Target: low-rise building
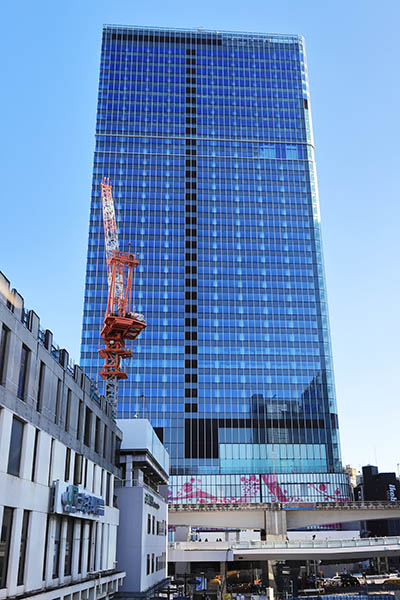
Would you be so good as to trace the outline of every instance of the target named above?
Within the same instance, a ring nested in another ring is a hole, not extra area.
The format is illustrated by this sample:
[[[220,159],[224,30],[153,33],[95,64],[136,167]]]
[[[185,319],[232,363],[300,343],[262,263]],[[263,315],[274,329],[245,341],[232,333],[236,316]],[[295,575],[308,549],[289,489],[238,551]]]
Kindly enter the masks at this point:
[[[400,482],[394,472],[389,472],[379,473],[378,467],[372,465],[362,466],[362,478],[355,490],[355,494],[356,500],[378,501],[380,500],[397,502],[400,498]],[[400,535],[400,519],[380,519],[367,522],[366,527],[371,536],[396,536]]]
[[[127,572],[119,595],[131,598],[148,598],[168,584],[167,573],[167,490],[169,466],[169,456],[147,419],[134,419],[132,420],[119,420],[118,425],[124,435],[120,451],[120,462],[122,470],[121,482],[116,486],[115,491],[120,512],[120,525],[118,530],[117,553],[119,567]]]
[[[36,596],[37,600],[110,598],[118,589],[125,575],[116,566],[116,542],[119,512],[114,503],[114,478],[120,473],[116,463],[116,454],[120,445],[121,433],[111,415],[104,398],[96,393],[92,382],[77,365],[71,366],[67,351],[56,347],[50,330],[43,330],[35,311],[25,311],[23,298],[14,290],[10,290],[9,281],[0,272],[0,598]]]

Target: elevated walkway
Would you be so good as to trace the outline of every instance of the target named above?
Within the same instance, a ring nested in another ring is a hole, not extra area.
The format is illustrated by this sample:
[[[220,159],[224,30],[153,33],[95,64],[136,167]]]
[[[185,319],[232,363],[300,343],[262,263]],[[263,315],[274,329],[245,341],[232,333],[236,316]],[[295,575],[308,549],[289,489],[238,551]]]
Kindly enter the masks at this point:
[[[267,542],[260,541],[254,542],[178,542],[169,544],[168,555],[168,562],[201,562],[210,561],[223,562],[237,560],[332,560],[356,559],[360,561],[373,556],[400,556],[400,537],[393,536],[381,538],[367,538],[351,540],[301,541],[277,542],[279,541]]]
[[[284,538],[288,529],[296,529],[316,525],[325,525],[365,520],[388,519],[400,519],[400,502],[328,502],[324,503],[303,503],[299,504],[271,503],[210,504],[169,504],[169,526],[189,526],[211,528],[240,528],[265,530],[267,536]]]

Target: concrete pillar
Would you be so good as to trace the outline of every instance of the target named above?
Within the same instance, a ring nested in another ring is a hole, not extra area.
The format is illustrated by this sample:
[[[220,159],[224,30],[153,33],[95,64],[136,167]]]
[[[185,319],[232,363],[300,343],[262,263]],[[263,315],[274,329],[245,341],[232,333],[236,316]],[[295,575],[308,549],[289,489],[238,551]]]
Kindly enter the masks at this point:
[[[8,338],[6,350],[6,357],[3,374],[4,381],[3,382],[6,388],[10,390],[13,395],[16,395],[18,390],[18,381],[20,365],[21,351],[21,341],[12,331]]]
[[[28,317],[28,328],[36,340],[38,337],[39,329],[40,325],[40,321],[39,317],[33,310],[29,310]]]
[[[59,565],[59,581],[61,585],[64,581],[65,562],[66,546],[67,524],[67,519],[62,517],[61,531],[60,542]]]
[[[82,561],[81,578],[85,578],[87,574],[88,548],[89,550],[89,523],[85,522],[83,526],[83,536],[82,557]]]
[[[32,466],[34,450],[35,431],[35,427],[28,423],[25,425],[24,430],[23,442],[21,452],[20,477],[25,480],[30,481],[32,474]]]
[[[11,293],[11,302],[14,308],[13,310],[14,314],[18,320],[22,321],[22,316],[24,305],[24,300],[22,296],[18,293],[16,289],[13,289]]]
[[[102,532],[102,523],[98,522],[97,524],[96,522],[96,543],[95,564],[95,571],[97,572],[101,570],[101,554]]]
[[[45,572],[45,577],[46,587],[50,586],[53,580],[52,577],[53,564],[54,550],[55,545],[54,543],[55,537],[56,517],[50,517],[49,522],[48,533],[47,548],[47,552]]]
[[[51,350],[53,342],[53,334],[50,330],[46,329],[45,332],[45,338],[44,345],[46,349],[50,352],[51,352]]]
[[[104,570],[106,568],[105,565],[106,548],[105,544],[106,538],[105,540],[106,534],[106,524],[102,523],[100,524],[101,530],[101,543],[100,554],[101,558],[100,563],[100,570]]]
[[[14,596],[16,593],[20,549],[23,512],[24,512],[22,508],[13,509],[12,529],[9,554],[7,584],[8,592],[8,596]]]
[[[109,569],[111,568],[109,564],[109,524],[105,523],[104,525],[103,534],[103,560],[102,569]]]
[[[266,509],[264,513],[265,528],[266,535],[266,539],[272,541],[281,541],[286,539],[287,533],[287,525],[286,512],[283,510],[270,510]]]
[[[112,508],[114,505],[114,475],[111,475],[110,482],[110,504]]]
[[[9,299],[10,291],[10,282],[1,271],[0,273],[0,302],[1,302],[6,305],[10,298]]]
[[[135,468],[134,469],[132,463],[131,466],[131,473],[133,468],[133,480],[133,484],[137,486],[142,486],[144,481],[144,477],[143,472],[140,468]],[[128,464],[127,466],[127,473],[128,471]]]
[[[82,371],[82,370],[78,365],[74,365],[74,379],[76,383],[80,386],[81,385]]]
[[[68,366],[69,358],[69,353],[64,349],[60,349],[59,352],[59,362],[61,366],[65,368]]]
[[[125,478],[126,476],[125,482],[122,483],[127,487],[132,487],[133,483],[132,462],[132,455],[127,455],[126,458],[126,463]],[[135,476],[136,474],[136,468],[135,470]]]
[[[47,517],[46,513],[32,511],[30,515],[29,531],[27,540],[25,574],[25,590],[35,590],[41,588],[42,584],[43,564],[46,559],[45,553],[45,545],[46,525]]]
[[[186,542],[189,540],[190,534],[190,527],[186,526],[177,526],[175,532],[175,542]]]
[[[115,567],[116,558],[117,534],[117,526],[115,525],[110,525],[109,532],[109,552],[110,568],[114,569]]]
[[[47,486],[49,478],[49,469],[52,467],[49,463],[50,458],[50,454],[51,438],[49,434],[41,429],[39,436],[37,452],[37,465],[44,466],[47,468],[36,468],[35,481],[40,484]]]
[[[266,561],[260,561],[262,576],[261,576],[263,588],[277,590],[273,569],[273,562],[265,560]]]
[[[13,414],[7,409],[0,410],[0,472],[7,473],[8,462],[11,432]]]
[[[81,536],[81,522],[78,518],[74,523],[73,536],[72,561],[72,566],[71,571],[73,581],[78,577],[79,563],[80,538]]]
[[[222,594],[226,593],[227,589],[227,563],[225,562],[220,562],[220,566],[221,586],[220,590],[221,594]]]
[[[87,477],[85,489],[89,491],[90,490],[92,490],[93,483],[94,467],[94,463],[90,461],[88,461],[87,473]]]
[[[89,571],[91,572],[94,571],[95,567],[95,554],[96,532],[96,524],[93,520],[91,528],[91,533],[89,541],[90,549],[89,551],[90,555]]]

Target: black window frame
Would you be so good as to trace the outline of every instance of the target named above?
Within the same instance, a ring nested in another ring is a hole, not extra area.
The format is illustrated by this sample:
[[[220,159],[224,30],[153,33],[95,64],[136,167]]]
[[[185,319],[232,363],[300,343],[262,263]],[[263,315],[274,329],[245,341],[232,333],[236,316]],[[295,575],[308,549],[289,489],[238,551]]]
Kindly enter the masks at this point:
[[[34,482],[35,480],[37,462],[38,448],[39,443],[40,431],[37,427],[35,430],[34,450],[33,453],[32,464],[31,477],[31,481]]]
[[[85,413],[84,434],[84,442],[85,446],[90,447],[91,441],[91,432],[92,416],[92,412],[88,406],[86,406],[85,409]]]
[[[69,432],[70,428],[70,418],[71,412],[72,394],[72,390],[69,388],[67,388],[66,406],[65,413],[65,421],[64,426],[65,432]]]
[[[57,384],[56,399],[55,408],[54,419],[54,423],[57,424],[59,423],[60,413],[61,404],[62,392],[62,388],[63,384],[61,379],[57,377]]]
[[[68,517],[67,522],[66,534],[65,543],[65,551],[64,572],[64,576],[70,576],[72,573],[72,556],[73,552],[74,532],[74,520],[72,517]]]
[[[64,481],[68,482],[70,477],[71,463],[71,449],[68,447],[66,447],[65,462]]]
[[[25,576],[26,556],[26,551],[29,528],[30,516],[30,511],[24,509],[21,531],[20,549],[18,566],[17,585],[23,585]]]
[[[9,450],[7,472],[9,474],[20,478],[21,462],[22,450],[24,437],[25,422],[13,415],[11,430]],[[15,449],[13,450],[12,446],[13,444],[18,446],[17,453],[15,453]]]
[[[10,330],[5,324],[2,324],[1,330],[0,343],[0,385],[4,385],[6,378],[7,367],[8,349]]]
[[[44,390],[45,388],[45,380],[46,366],[44,362],[40,361],[39,375],[38,382],[38,388],[37,395],[36,408],[37,412],[41,412],[42,410]]]
[[[0,589],[7,587],[8,570],[10,549],[14,515],[14,508],[5,506],[3,510],[3,515],[0,536],[0,547],[2,551],[0,554]]]
[[[27,393],[27,378],[28,373],[30,357],[31,350],[23,343],[21,349],[20,366],[18,379],[18,383],[17,394],[18,398],[25,401]]]

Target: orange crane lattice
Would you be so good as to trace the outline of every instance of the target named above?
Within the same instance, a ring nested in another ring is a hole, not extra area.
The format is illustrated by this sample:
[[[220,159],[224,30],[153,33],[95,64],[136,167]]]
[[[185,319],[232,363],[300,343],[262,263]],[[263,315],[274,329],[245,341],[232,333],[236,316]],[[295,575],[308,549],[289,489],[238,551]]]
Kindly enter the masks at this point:
[[[132,350],[126,347],[126,340],[133,340],[137,338],[146,326],[143,314],[134,311],[132,290],[133,270],[139,263],[139,258],[137,254],[121,252],[119,246],[114,205],[112,194],[112,187],[108,178],[104,178],[101,184],[101,188],[108,283],[108,301],[101,334],[105,347],[99,350],[99,355],[106,360],[100,372],[100,376],[105,380],[105,395],[112,408],[112,416],[116,419],[118,398],[118,383],[120,379],[127,379],[128,375],[122,367],[121,360],[132,356]]]

